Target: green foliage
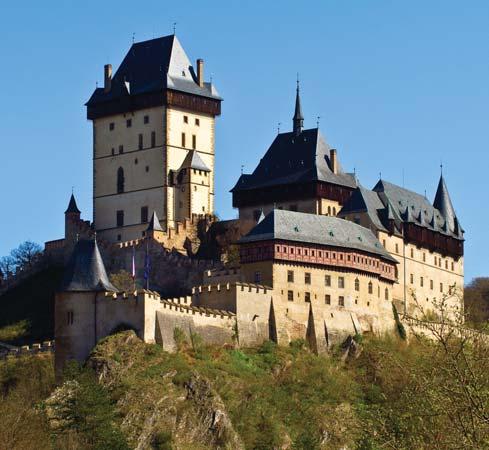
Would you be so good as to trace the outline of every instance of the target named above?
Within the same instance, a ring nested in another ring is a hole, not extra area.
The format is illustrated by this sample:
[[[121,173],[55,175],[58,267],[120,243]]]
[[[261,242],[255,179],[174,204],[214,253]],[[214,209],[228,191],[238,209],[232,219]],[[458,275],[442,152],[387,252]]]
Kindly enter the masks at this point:
[[[163,431],[159,431],[161,432],[156,433],[151,444],[153,449],[158,450],[172,450],[173,448],[172,442],[173,442],[172,436],[172,432]]]
[[[2,311],[0,315],[0,330],[1,340],[16,345],[22,345],[54,339],[54,296],[62,278],[63,270],[56,267],[50,267],[28,278],[19,285],[0,295],[0,307]]]
[[[185,334],[181,328],[177,327],[175,327],[173,331],[173,335],[178,352],[179,351],[181,351],[187,343],[187,340]]]
[[[135,284],[131,274],[126,271],[121,269],[118,272],[109,274],[109,278],[112,284],[120,290],[123,291],[130,292],[140,287],[136,284]]]

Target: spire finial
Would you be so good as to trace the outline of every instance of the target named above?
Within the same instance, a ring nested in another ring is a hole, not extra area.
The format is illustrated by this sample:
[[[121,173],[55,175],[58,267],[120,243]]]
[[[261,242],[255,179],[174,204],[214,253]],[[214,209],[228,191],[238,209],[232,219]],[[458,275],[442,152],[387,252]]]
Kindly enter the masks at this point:
[[[134,45],[135,39],[135,32],[133,32],[132,35],[132,42]]]
[[[241,174],[243,174],[244,165],[241,165]]]
[[[379,172],[379,178],[381,181],[382,177],[382,172]]]
[[[440,165],[440,173],[442,177],[443,175],[443,163],[441,160]]]
[[[74,192],[74,187],[73,185],[71,189],[72,192],[71,192],[73,196]]]
[[[177,22],[174,22],[173,25],[173,35],[176,35],[176,28]]]
[[[277,129],[277,134],[280,134],[280,130],[281,122],[278,122]]]
[[[319,128],[319,126],[321,117],[319,116],[317,116],[317,121],[316,122],[318,130]]]
[[[299,74],[297,74],[297,82],[296,95],[295,112],[293,118],[293,130],[296,135],[298,135],[302,132],[304,119],[302,112],[301,105],[299,87]]]

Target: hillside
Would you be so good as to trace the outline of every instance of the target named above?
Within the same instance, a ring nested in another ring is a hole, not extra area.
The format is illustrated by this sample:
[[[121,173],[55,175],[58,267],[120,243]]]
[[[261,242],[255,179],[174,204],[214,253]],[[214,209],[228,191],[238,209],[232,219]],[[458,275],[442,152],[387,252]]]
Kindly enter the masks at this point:
[[[54,338],[54,294],[62,279],[63,269],[55,267],[49,267],[24,280],[17,286],[0,295],[0,307],[2,311],[0,315],[0,341],[16,345],[30,344],[34,342],[40,342],[44,340],[50,340]]]
[[[156,345],[143,344],[132,332],[124,332],[105,339],[94,351],[85,368],[72,367],[66,374],[65,383],[55,391],[49,358],[20,358],[0,363],[0,383],[3,399],[0,403],[0,415],[10,418],[0,426],[0,441],[10,449],[110,449],[364,449],[489,449],[489,361],[485,347],[449,342],[437,344],[414,340],[411,344],[389,339],[368,339],[357,346],[356,356],[345,358],[340,349],[330,357],[315,356],[299,341],[284,349],[268,343],[257,349],[230,349],[203,347],[197,335],[191,343],[180,340],[180,351],[170,355]]]

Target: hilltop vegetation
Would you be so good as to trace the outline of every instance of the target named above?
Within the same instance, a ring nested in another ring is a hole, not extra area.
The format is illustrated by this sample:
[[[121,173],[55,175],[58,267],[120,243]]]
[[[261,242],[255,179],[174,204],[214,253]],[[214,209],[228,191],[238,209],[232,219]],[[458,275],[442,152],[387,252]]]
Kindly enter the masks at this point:
[[[0,426],[0,441],[10,449],[206,449],[211,448],[282,449],[480,449],[489,448],[489,359],[483,346],[457,340],[449,340],[436,344],[413,340],[410,345],[396,339],[363,339],[357,357],[344,359],[340,352],[328,357],[317,356],[309,352],[301,340],[285,349],[268,342],[258,349],[242,349],[203,347],[197,335],[189,343],[180,338],[180,350],[175,354],[167,354],[157,345],[144,344],[131,332],[124,332],[107,338],[97,346],[85,368],[70,367],[65,376],[65,383],[54,391],[51,361],[47,358],[23,358],[0,362],[0,385],[3,398],[0,404],[0,413],[7,418]]]

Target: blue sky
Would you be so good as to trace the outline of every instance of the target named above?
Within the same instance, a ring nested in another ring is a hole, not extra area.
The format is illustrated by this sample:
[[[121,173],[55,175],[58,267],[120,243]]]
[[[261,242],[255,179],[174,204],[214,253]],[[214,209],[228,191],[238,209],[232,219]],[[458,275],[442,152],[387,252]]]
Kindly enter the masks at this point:
[[[83,106],[98,82],[103,82],[103,65],[110,61],[116,68],[131,44],[133,32],[137,41],[172,33],[172,23],[177,21],[177,35],[192,61],[201,56],[223,99],[223,115],[218,119],[216,141],[216,209],[221,218],[235,217],[228,191],[238,178],[242,164],[250,172],[274,138],[279,121],[283,131],[291,128],[296,72],[300,73],[305,127],[314,127],[319,115],[321,130],[330,144],[338,149],[341,163],[349,172],[355,168],[363,185],[372,188],[379,176],[401,185],[413,189],[433,199],[443,160],[444,172],[456,211],[466,231],[466,280],[489,274],[488,210],[484,202],[488,194],[489,44],[489,2],[485,1],[287,1],[276,2],[218,1],[67,1],[32,2],[18,1],[0,5],[1,101],[0,129],[1,143],[0,184],[2,204],[0,219],[0,256],[27,239],[41,242],[62,237],[64,229],[63,215],[73,186],[83,217],[91,220],[91,126]]]

